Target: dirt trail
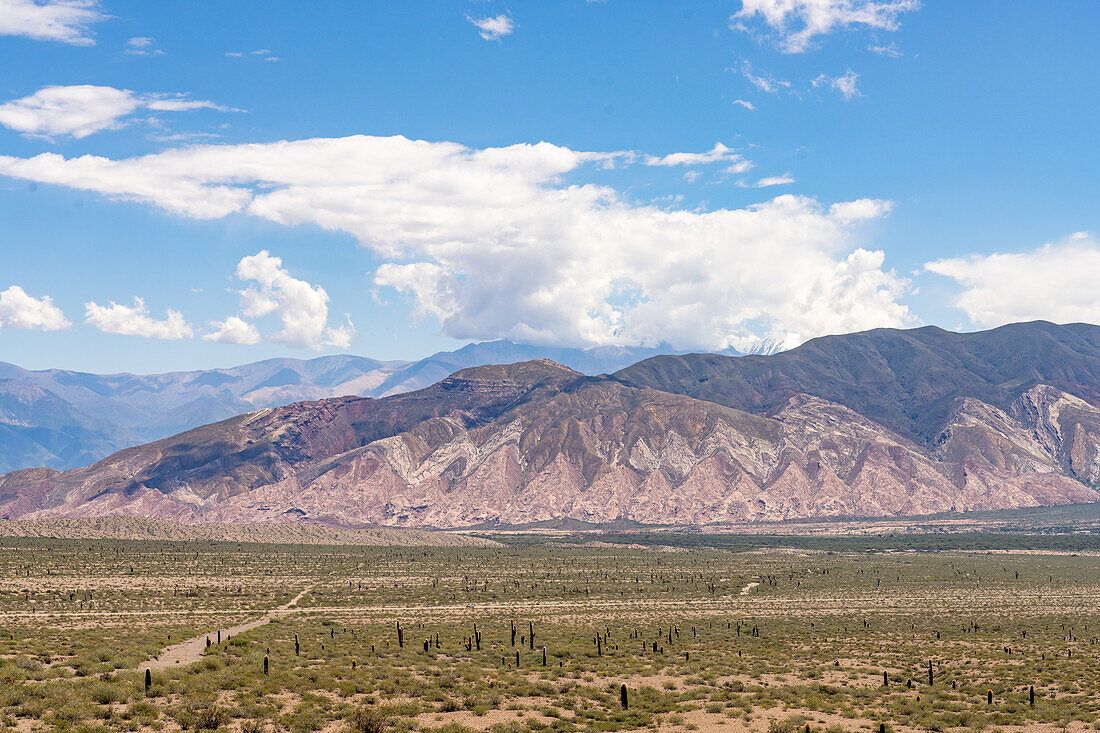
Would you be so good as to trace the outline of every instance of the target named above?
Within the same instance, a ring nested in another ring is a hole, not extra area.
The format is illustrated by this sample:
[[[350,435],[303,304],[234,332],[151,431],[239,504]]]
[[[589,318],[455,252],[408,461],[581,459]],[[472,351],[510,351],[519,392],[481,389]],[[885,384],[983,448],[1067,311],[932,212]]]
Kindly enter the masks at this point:
[[[289,602],[270,611],[262,618],[203,634],[168,647],[142,665],[152,670],[161,670],[176,666],[191,664],[200,660],[207,646],[207,640],[215,644],[219,636],[224,641],[230,637],[259,627],[268,623],[277,616],[281,616],[290,611],[313,586],[309,586],[303,590]]]

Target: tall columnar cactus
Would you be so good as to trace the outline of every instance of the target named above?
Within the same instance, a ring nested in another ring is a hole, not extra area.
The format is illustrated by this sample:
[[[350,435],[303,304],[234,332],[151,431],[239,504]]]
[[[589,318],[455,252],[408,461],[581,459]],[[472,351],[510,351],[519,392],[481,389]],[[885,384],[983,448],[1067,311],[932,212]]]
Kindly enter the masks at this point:
[[[146,694],[148,694],[150,690],[152,682],[151,671],[148,667],[145,671],[144,689]],[[1033,697],[1033,687],[1032,689],[1032,699]]]
[[[403,648],[403,631],[401,627],[399,620],[396,625],[397,636],[399,648]]]
[[[269,670],[269,658],[266,654],[263,659],[263,674],[268,676]]]
[[[621,685],[620,692],[620,699],[621,705],[624,710],[628,710],[628,692],[625,683]]]
[[[533,622],[529,620],[529,633],[528,637],[529,641],[529,648],[534,651],[534,636],[535,636],[533,628]]]

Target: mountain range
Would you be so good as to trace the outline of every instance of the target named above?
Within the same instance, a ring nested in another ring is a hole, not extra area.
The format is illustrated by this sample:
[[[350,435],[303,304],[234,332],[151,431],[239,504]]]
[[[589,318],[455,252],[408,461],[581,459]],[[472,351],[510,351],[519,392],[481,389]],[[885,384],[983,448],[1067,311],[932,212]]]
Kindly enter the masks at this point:
[[[1100,502],[1100,326],[1033,322],[964,335],[931,327],[908,330],[886,329],[815,339],[792,351],[766,356],[656,355],[610,374],[591,376],[548,359],[465,368],[423,389],[380,397],[337,397],[260,409],[113,454],[90,466],[68,470],[27,469],[0,476],[0,517],[14,519],[135,515],[180,521],[238,523],[298,520],[342,526],[497,527],[568,521],[702,526],[802,518],[895,516]]]
[[[471,344],[452,352],[440,352],[418,361],[383,361],[342,354],[306,360],[277,358],[231,368],[146,375],[122,374],[102,375],[55,369],[32,372],[0,361],[0,473],[27,467],[72,468],[87,465],[121,449],[163,438],[198,426],[265,407],[279,406],[299,401],[349,395],[379,397],[415,390],[434,384],[458,369],[474,366],[548,358],[588,374],[608,373],[653,355],[675,352],[667,348],[601,347],[574,349],[523,345],[504,340]]]

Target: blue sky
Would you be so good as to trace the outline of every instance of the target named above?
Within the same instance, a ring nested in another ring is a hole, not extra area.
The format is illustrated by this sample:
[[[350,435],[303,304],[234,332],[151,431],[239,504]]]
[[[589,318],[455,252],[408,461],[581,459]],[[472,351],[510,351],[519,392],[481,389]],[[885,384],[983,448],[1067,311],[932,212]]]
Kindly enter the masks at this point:
[[[913,0],[741,0],[687,5],[619,0],[563,2],[248,3],[0,0],[0,359],[29,367],[143,372],[223,366],[270,357],[349,352],[381,358],[414,358],[468,342],[501,337],[574,346],[668,342],[685,349],[749,348],[763,339],[791,345],[818,335],[883,326],[971,329],[1031,318],[1100,322],[1099,129],[1100,5],[1084,0],[1049,6],[1023,2],[918,3]]]

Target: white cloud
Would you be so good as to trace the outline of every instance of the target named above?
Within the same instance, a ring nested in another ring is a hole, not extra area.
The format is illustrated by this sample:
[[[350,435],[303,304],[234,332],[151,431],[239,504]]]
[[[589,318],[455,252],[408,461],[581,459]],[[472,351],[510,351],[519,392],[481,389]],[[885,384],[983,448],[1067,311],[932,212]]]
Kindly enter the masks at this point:
[[[755,111],[756,109],[755,105],[751,102],[743,99],[737,99],[732,102],[734,105],[738,105],[750,111]]]
[[[345,323],[340,326],[332,327],[326,330],[326,344],[335,348],[341,349],[345,349],[349,348],[356,334],[356,330],[349,314],[345,313]]]
[[[266,250],[242,259],[238,265],[236,273],[239,280],[255,282],[241,292],[241,311],[244,316],[254,318],[275,314],[282,320],[283,329],[267,338],[273,342],[316,349],[322,346],[348,347],[356,333],[349,317],[345,326],[327,327],[329,297],[323,288],[293,277],[283,268],[281,257],[273,257]],[[216,324],[220,331],[206,338],[217,341],[227,341],[234,336],[243,336],[251,341],[230,341],[234,343],[257,343],[259,335],[255,328],[239,317],[234,316]]]
[[[384,262],[375,272],[375,284],[407,294],[417,317],[438,319],[442,334],[461,339],[511,338],[521,341],[575,345],[667,342],[689,348],[720,348],[758,338],[808,338],[822,334],[912,323],[907,308],[898,302],[908,283],[884,267],[883,253],[861,249],[855,235],[861,223],[887,215],[890,203],[867,198],[825,206],[812,198],[784,195],[742,209],[682,209],[674,203],[639,203],[606,186],[584,181],[589,168],[613,160],[645,164],[648,156],[582,152],[543,142],[475,150],[453,143],[356,136],[242,145],[202,145],[122,160],[85,156],[69,159],[50,153],[24,159],[0,156],[0,174],[146,202],[194,218],[215,218],[241,212],[287,225],[307,224],[351,235]],[[304,343],[336,339],[324,334],[327,297],[321,289],[290,277],[270,254],[244,259],[238,275],[259,284],[245,291],[241,317],[256,318],[301,300],[300,314],[284,326],[283,340]]]
[[[259,343],[261,339],[259,332],[254,325],[237,316],[229,316],[223,321],[213,321],[209,324],[218,330],[203,336],[204,340],[221,343],[244,345],[253,345]]]
[[[53,304],[49,295],[37,299],[29,295],[19,286],[12,285],[6,290],[0,293],[0,327],[31,329],[46,331],[68,329],[71,325],[59,308]]]
[[[165,320],[156,320],[151,317],[147,306],[142,298],[134,296],[132,306],[121,305],[112,301],[107,306],[102,306],[93,301],[85,304],[85,322],[103,332],[116,334],[168,340],[175,340],[193,337],[193,330],[178,311],[167,309]]]
[[[868,50],[879,55],[891,58],[899,58],[904,54],[898,49],[896,44],[892,43],[886,46],[878,45],[874,45],[868,46]]]
[[[778,176],[764,177],[757,181],[754,187],[761,188],[791,184],[795,182],[795,180],[789,173]]]
[[[742,155],[718,141],[711,150],[703,153],[674,152],[660,157],[648,155],[644,157],[644,163],[649,166],[695,166],[721,162],[729,162],[731,172],[742,172],[748,168],[732,171],[746,164],[751,168],[751,163],[745,160]]]
[[[41,136],[57,136],[66,135],[76,138],[82,138],[99,131],[117,126],[118,120],[136,110],[140,103],[132,92],[103,86],[80,85],[76,86],[52,86],[43,88],[29,96],[0,105],[0,124],[22,133]]]
[[[492,17],[475,18],[467,15],[467,20],[477,28],[482,39],[487,40],[498,40],[503,37],[511,34],[514,30],[514,24],[511,18],[506,15],[503,14]]]
[[[739,68],[740,73],[755,87],[761,91],[771,94],[775,94],[784,89],[788,89],[792,86],[789,81],[777,79],[769,74],[765,75],[757,74],[749,61],[743,61]]]
[[[981,327],[993,327],[1013,322],[1041,319],[1059,322],[1100,322],[1100,288],[1097,284],[1097,275],[1100,271],[1100,242],[1082,231],[1056,243],[1049,243],[1035,250],[1019,253],[999,253],[938,260],[925,264],[927,270],[955,280],[963,288],[954,305],[964,311],[972,322]]]
[[[820,75],[811,82],[814,87],[827,86],[832,88],[841,93],[846,100],[850,100],[857,96],[862,96],[857,85],[859,75],[850,69],[845,74],[839,77],[829,77],[823,74]]]
[[[208,109],[225,112],[241,112],[245,111],[237,108],[231,108],[206,100],[194,100],[182,95],[147,95],[144,99],[144,106],[150,110],[175,112]]]
[[[146,56],[153,55],[155,56],[164,55],[162,50],[154,48],[155,39],[150,37],[132,37],[127,42],[125,53],[132,55]]]
[[[157,111],[183,111],[206,108],[224,111],[229,109],[208,101],[190,99],[183,95],[150,94],[140,95],[128,90],[104,86],[77,85],[44,87],[31,95],[0,105],[0,124],[29,136],[49,138],[66,136],[79,139],[103,130],[116,128],[125,123],[125,118],[142,108]]]
[[[96,0],[0,0],[0,35],[22,36],[37,40],[54,41],[76,45],[95,45],[90,30],[90,26],[107,18]]]
[[[224,56],[232,58],[243,58],[247,56],[253,56],[266,62],[276,62],[281,61],[279,57],[273,55],[270,49],[259,49],[249,52],[226,52]]]
[[[742,0],[742,8],[731,17],[731,26],[740,30],[751,30],[747,24],[758,19],[768,26],[777,37],[781,49],[788,53],[798,53],[807,50],[815,37],[855,26],[891,31],[899,27],[899,15],[920,8],[919,0]]]

